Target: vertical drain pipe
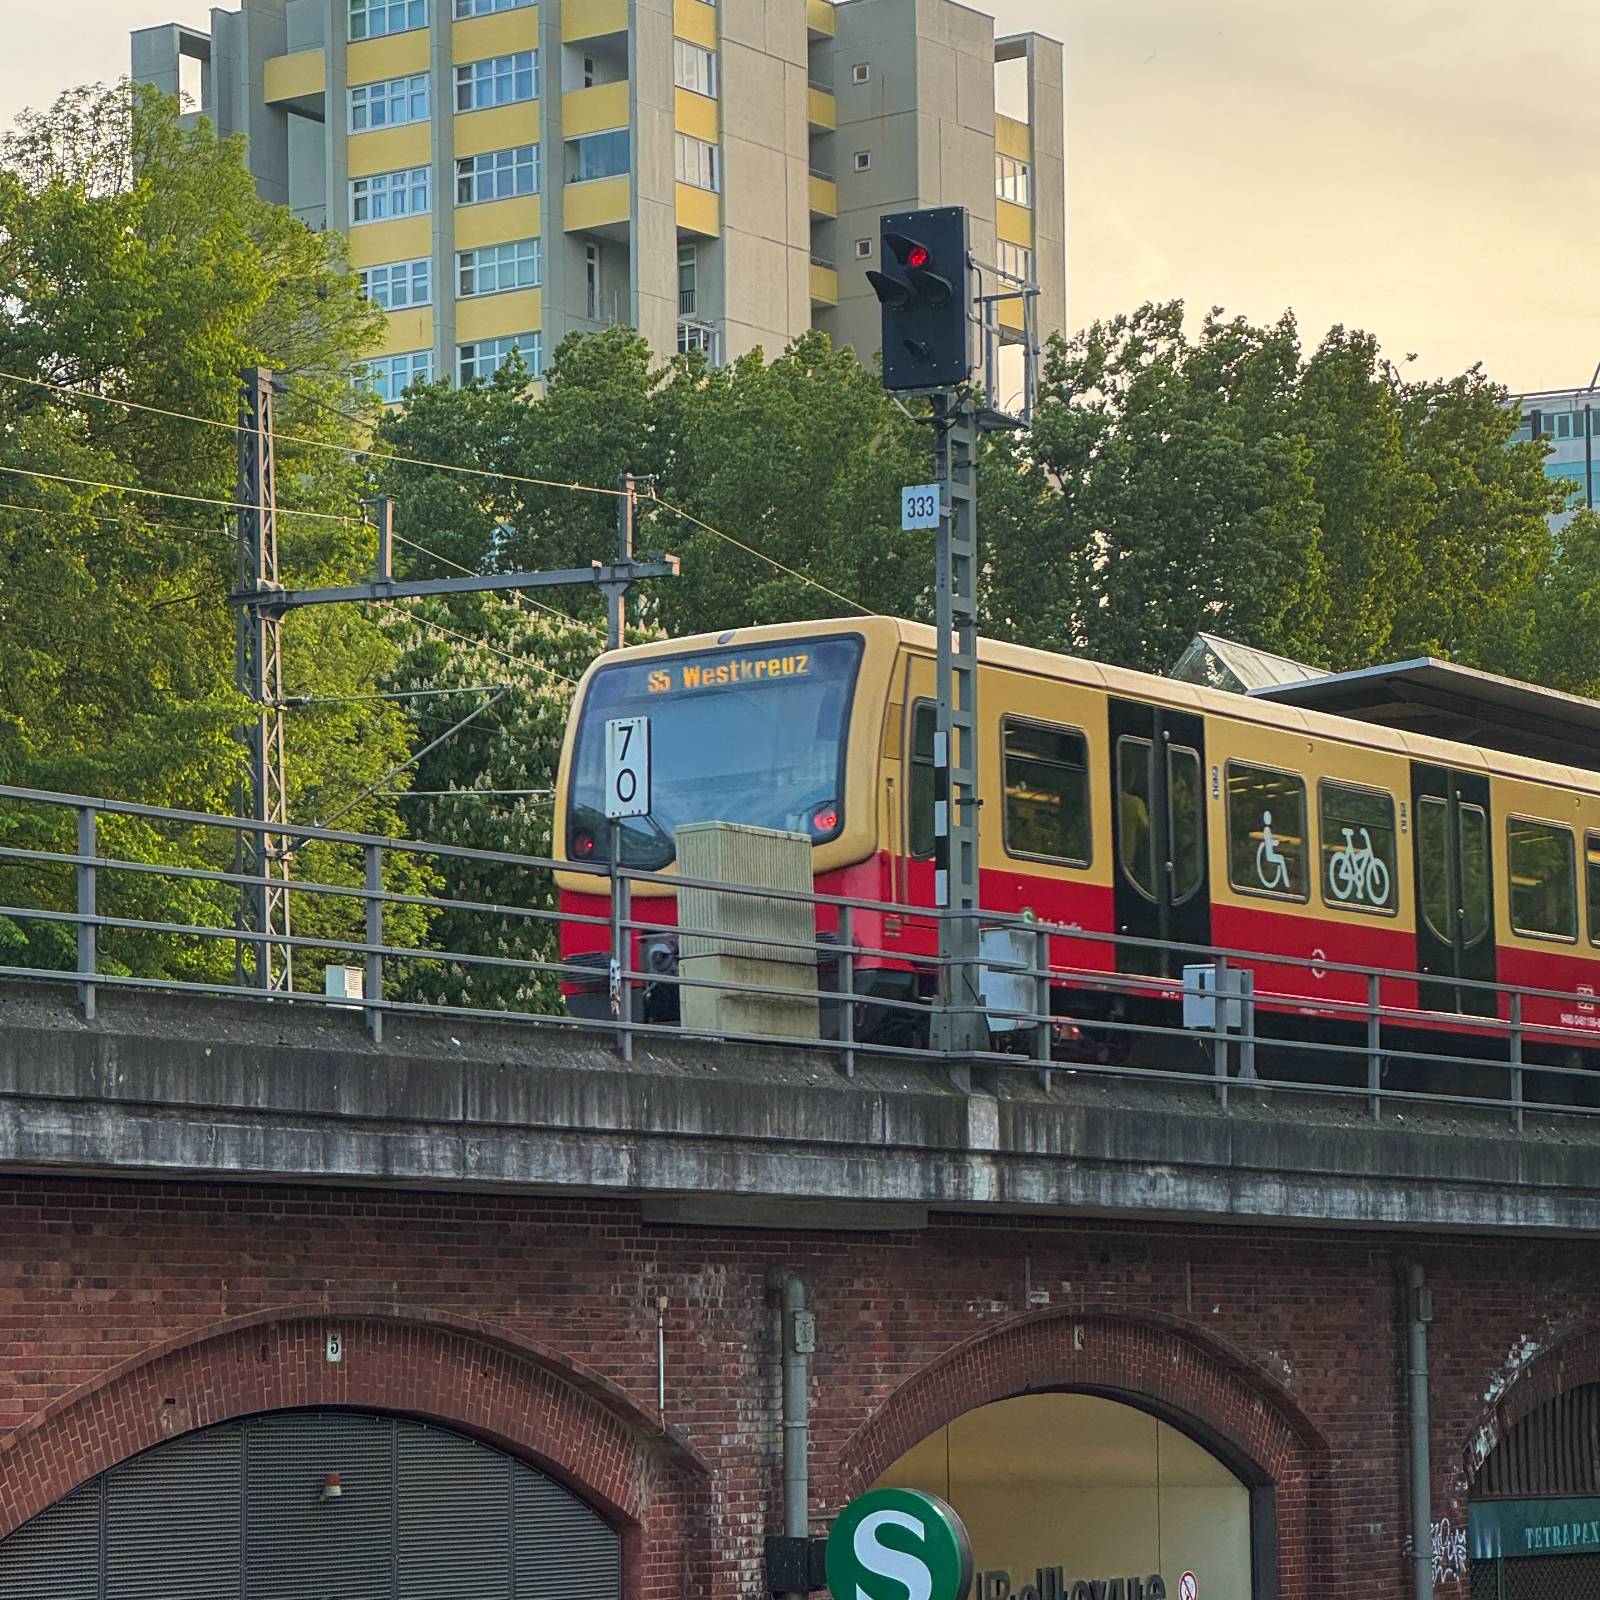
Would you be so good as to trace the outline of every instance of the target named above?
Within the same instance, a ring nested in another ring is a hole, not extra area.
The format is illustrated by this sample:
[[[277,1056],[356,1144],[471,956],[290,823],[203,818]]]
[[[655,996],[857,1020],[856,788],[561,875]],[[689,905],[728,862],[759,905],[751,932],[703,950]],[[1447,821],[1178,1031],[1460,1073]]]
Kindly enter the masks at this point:
[[[1431,1291],[1425,1286],[1422,1265],[1410,1262],[1407,1271],[1408,1364],[1407,1368],[1410,1433],[1411,1510],[1414,1584],[1414,1600],[1434,1600],[1432,1545],[1428,1347],[1428,1326],[1432,1319]]]
[[[809,1358],[815,1347],[815,1322],[806,1309],[806,1284],[797,1274],[786,1270],[773,1275],[782,1295],[782,1418],[784,1469],[784,1533],[790,1539],[808,1540],[810,1532],[808,1456],[809,1444]],[[789,1591],[790,1600],[806,1600],[807,1590]]]

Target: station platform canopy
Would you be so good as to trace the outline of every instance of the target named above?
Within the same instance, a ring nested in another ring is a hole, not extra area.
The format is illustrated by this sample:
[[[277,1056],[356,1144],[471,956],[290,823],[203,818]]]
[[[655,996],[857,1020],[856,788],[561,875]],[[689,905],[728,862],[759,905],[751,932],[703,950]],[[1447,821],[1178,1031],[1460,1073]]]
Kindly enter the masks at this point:
[[[1600,772],[1600,702],[1495,675],[1438,659],[1425,657],[1401,663],[1254,686],[1246,691],[1251,697],[1333,714],[1406,731]]]

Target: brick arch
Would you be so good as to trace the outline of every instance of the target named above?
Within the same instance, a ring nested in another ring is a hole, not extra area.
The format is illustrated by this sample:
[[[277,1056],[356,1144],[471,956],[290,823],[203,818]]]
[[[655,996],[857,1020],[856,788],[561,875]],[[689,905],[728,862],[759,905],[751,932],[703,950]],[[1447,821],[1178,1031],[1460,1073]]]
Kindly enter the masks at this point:
[[[979,1406],[1032,1393],[1070,1391],[1098,1394],[1147,1411],[1190,1433],[1222,1459],[1251,1488],[1259,1597],[1299,1592],[1283,1576],[1311,1555],[1330,1556],[1334,1535],[1318,1506],[1328,1498],[1318,1492],[1329,1460],[1326,1441],[1283,1387],[1242,1354],[1185,1322],[1155,1315],[1118,1316],[1054,1310],[1020,1315],[961,1343],[900,1385],[853,1434],[841,1450],[838,1479],[840,1504],[862,1491],[912,1447],[937,1429]]]
[[[1600,1326],[1587,1326],[1565,1336],[1520,1367],[1493,1400],[1484,1405],[1470,1427],[1460,1451],[1462,1485],[1469,1487],[1486,1457],[1526,1417],[1539,1406],[1577,1387],[1600,1383]]]
[[[622,1533],[626,1594],[676,1595],[675,1578],[658,1591],[638,1581],[641,1573],[675,1572],[703,1539],[707,1466],[689,1447],[600,1377],[535,1344],[472,1318],[393,1312],[365,1303],[331,1304],[312,1313],[303,1307],[264,1311],[206,1326],[145,1351],[61,1397],[0,1441],[0,1539],[105,1469],[182,1434],[258,1413],[306,1407],[336,1407],[404,1415],[448,1426],[528,1462],[573,1489]],[[327,1361],[327,1334],[335,1329],[343,1339],[343,1359]]]

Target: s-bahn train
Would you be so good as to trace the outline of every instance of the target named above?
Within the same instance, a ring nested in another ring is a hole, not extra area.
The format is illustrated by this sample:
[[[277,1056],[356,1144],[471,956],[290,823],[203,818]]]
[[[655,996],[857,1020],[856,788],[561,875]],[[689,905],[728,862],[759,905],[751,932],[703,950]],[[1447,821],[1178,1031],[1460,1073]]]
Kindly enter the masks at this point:
[[[1382,968],[1381,1005],[1464,1037],[1474,1017],[1507,1016],[1510,998],[1472,982],[1559,991],[1569,998],[1525,996],[1520,1021],[1571,1043],[1600,1023],[1600,774],[1011,645],[985,641],[979,650],[980,906],[1082,931],[1052,940],[1052,967],[1063,971],[1053,1009],[1076,1016],[1121,1014],[1140,985],[1082,982],[1095,972],[1151,975],[1147,997],[1197,956],[1088,936],[1098,934],[1250,952],[1257,993],[1280,1013],[1316,1014],[1318,1002],[1368,1003],[1367,979],[1336,964]],[[603,814],[604,722],[645,714],[652,721],[653,815],[621,826],[624,864],[651,872],[672,868],[676,826],[717,819],[810,834],[818,893],[916,908],[933,906],[935,647],[931,628],[875,617],[736,630],[632,648],[600,658],[580,683],[560,765],[554,856],[603,865],[611,838]],[[911,912],[855,912],[852,942],[883,954],[858,959],[857,992],[912,1003],[933,992],[936,926]],[[568,1006],[577,1016],[608,1017],[605,926],[564,921],[562,959],[570,964]],[[662,931],[641,940],[633,970],[673,971],[676,900],[668,884],[636,887],[633,915]],[[563,910],[603,919],[610,908],[593,875],[561,874]],[[675,1020],[675,988],[663,984],[644,999],[645,1020]],[[910,1015],[904,1006],[879,1008],[885,1027]],[[819,910],[819,942],[832,932]]]

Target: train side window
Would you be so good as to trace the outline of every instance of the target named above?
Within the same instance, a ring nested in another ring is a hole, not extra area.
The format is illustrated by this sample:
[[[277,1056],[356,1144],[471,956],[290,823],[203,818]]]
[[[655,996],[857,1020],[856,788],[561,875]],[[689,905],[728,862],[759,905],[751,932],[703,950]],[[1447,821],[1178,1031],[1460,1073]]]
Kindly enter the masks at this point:
[[[1240,892],[1303,901],[1308,898],[1306,817],[1307,809],[1305,780],[1294,774],[1243,763],[1229,762],[1227,770],[1227,794],[1230,882]]]
[[[1117,740],[1116,750],[1119,857],[1123,871],[1136,888],[1148,898],[1154,899],[1156,890],[1152,809],[1153,755],[1151,741],[1125,735]]]
[[[919,700],[913,705],[909,780],[907,788],[907,801],[909,812],[908,838],[910,855],[919,858],[931,857],[934,849],[934,739],[936,724],[936,707],[933,701]]]
[[[1002,724],[1004,810],[1003,814],[1004,844],[1008,854],[1079,866],[1089,865],[1091,845],[1086,736],[1081,731],[1004,717]]]
[[[1570,940],[1577,937],[1577,898],[1574,837],[1569,828],[1512,815],[1507,820],[1507,865],[1510,883],[1510,908],[1513,930],[1526,936]]]
[[[1434,796],[1423,796],[1417,806],[1419,902],[1424,919],[1435,937],[1447,944],[1453,943],[1451,904],[1453,900],[1448,841],[1448,804],[1444,799]]]
[[[1205,856],[1204,813],[1201,758],[1198,751],[1189,746],[1169,745],[1167,750],[1170,853],[1173,871],[1172,896],[1174,904],[1181,904],[1192,898],[1204,881]]]
[[[1592,944],[1600,945],[1600,832],[1590,832],[1586,838],[1586,880],[1589,939]]]
[[[1324,779],[1319,788],[1319,801],[1323,899],[1328,905],[1342,909],[1393,914],[1396,908],[1397,851],[1394,802],[1390,794]]]

